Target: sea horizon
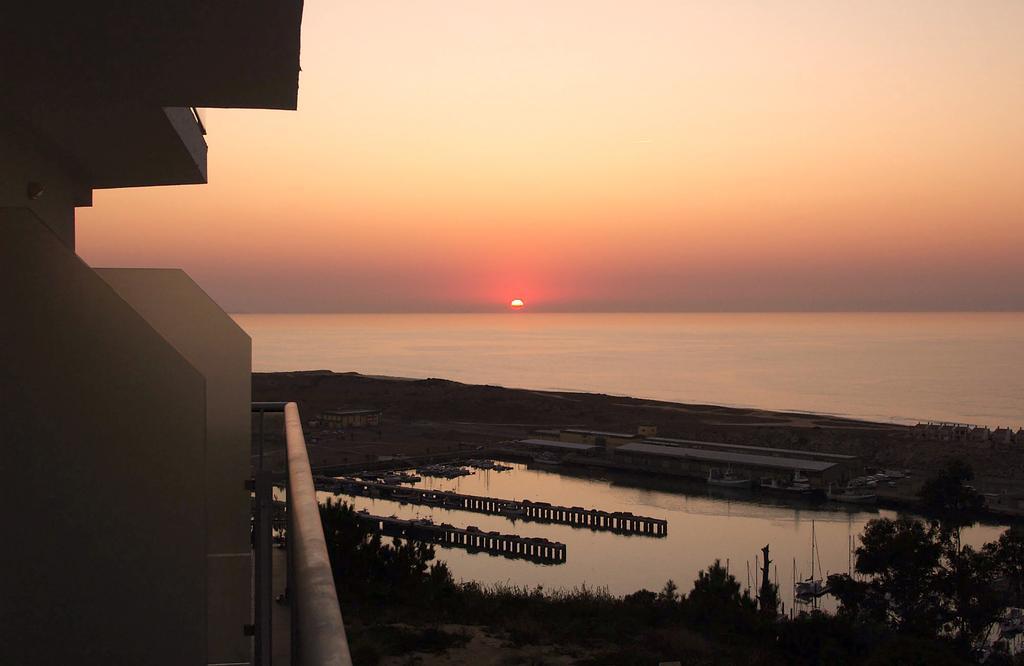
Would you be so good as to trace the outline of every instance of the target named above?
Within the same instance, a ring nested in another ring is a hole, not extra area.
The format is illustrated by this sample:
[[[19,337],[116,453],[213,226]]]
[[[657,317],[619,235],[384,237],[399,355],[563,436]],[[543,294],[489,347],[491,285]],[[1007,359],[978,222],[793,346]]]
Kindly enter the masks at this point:
[[[326,315],[330,316],[363,315],[437,315],[506,314],[520,316],[532,314],[601,314],[610,315],[627,314],[632,315],[655,314],[793,314],[821,315],[836,314],[973,314],[1024,314],[1024,309],[982,309],[976,310],[954,309],[899,309],[887,310],[881,309],[789,310],[632,310],[628,309],[590,310],[548,310],[535,307],[514,311],[507,307],[485,310],[370,310],[334,311],[255,311],[233,310],[228,311],[229,316],[260,315]]]
[[[672,402],[827,415],[886,423],[949,422],[1016,428],[1024,426],[1024,409],[1011,397],[1024,394],[1024,314],[1015,312],[699,313],[379,313],[237,314],[232,316],[253,338],[254,372],[325,370],[414,379],[433,378],[534,390],[604,394]]]

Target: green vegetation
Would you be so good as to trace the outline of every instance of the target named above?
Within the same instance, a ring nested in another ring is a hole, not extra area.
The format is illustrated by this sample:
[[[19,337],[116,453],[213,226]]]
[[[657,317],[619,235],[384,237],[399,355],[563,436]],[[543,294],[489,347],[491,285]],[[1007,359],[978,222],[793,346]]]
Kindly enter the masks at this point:
[[[407,626],[395,625],[364,624],[349,622],[346,630],[354,663],[358,665],[377,663],[383,656],[397,656],[415,652],[426,653],[441,653],[450,648],[464,645],[469,638],[463,633],[451,632],[435,627],[416,628]]]
[[[434,562],[435,550],[425,543],[386,543],[379,535],[368,533],[347,504],[327,503],[321,512],[336,582],[358,663],[374,664],[381,655],[442,650],[465,643],[466,637],[440,629],[445,624],[482,626],[516,646],[551,645],[574,652],[577,661],[599,664],[649,664],[672,659],[694,664],[976,664],[988,632],[1005,608],[1021,603],[1024,586],[1024,532],[1014,529],[978,551],[960,544],[960,531],[978,505],[965,481],[970,480],[970,468],[956,463],[924,486],[933,519],[924,521],[906,517],[872,520],[866,527],[857,550],[856,576],[830,576],[829,587],[842,605],[834,616],[813,611],[789,620],[776,614],[778,592],[772,585],[762,586],[759,600],[751,597],[717,560],[702,572],[685,595],[671,579],[660,592],[642,590],[619,598],[602,589],[549,590],[455,582],[444,562]],[[986,663],[1019,663],[996,651]]]
[[[829,576],[829,590],[841,603],[839,615],[861,623],[877,623],[899,634],[924,640],[948,642],[956,653],[966,658],[983,654],[993,625],[1008,608],[1019,605],[1024,584],[1024,534],[1016,528],[1007,531],[996,541],[976,550],[961,543],[961,532],[984,506],[984,499],[967,482],[974,478],[970,466],[962,461],[953,461],[923,485],[920,494],[924,511],[931,517],[927,522],[909,517],[873,520],[867,524],[857,549],[856,578],[844,574]]]

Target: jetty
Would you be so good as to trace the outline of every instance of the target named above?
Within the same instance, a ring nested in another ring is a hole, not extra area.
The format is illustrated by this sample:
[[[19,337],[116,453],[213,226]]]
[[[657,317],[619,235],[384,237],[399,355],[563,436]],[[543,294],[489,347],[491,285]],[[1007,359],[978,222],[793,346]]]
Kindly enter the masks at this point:
[[[316,482],[318,489],[346,495],[371,497],[415,504],[501,516],[511,519],[561,524],[598,531],[611,531],[619,534],[663,537],[667,536],[667,520],[635,515],[630,512],[611,512],[580,507],[566,507],[528,500],[511,500],[371,482],[348,478],[316,477]]]
[[[364,510],[356,513],[357,518],[374,531],[391,536],[435,543],[445,547],[460,547],[472,552],[482,552],[517,559],[525,559],[544,564],[563,564],[566,560],[567,545],[543,538],[501,534],[497,532],[485,532],[474,526],[460,528],[446,523],[436,524],[428,519],[418,519],[410,520],[372,515]]]

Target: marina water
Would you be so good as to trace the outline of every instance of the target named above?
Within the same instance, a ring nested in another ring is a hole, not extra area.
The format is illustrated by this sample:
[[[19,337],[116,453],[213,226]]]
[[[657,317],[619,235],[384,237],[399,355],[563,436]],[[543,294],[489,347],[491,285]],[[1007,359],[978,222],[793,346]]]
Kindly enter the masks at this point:
[[[568,589],[576,586],[603,587],[613,594],[627,594],[643,588],[658,592],[669,578],[687,592],[700,571],[719,558],[746,588],[748,563],[754,587],[755,561],[764,545],[770,543],[773,581],[776,570],[781,599],[788,609],[792,606],[793,570],[798,580],[810,574],[812,532],[817,545],[815,575],[820,562],[821,574],[847,572],[851,560],[849,548],[868,520],[882,516],[895,517],[896,513],[871,507],[840,506],[823,502],[794,503],[791,499],[767,497],[750,490],[714,489],[699,481],[672,478],[654,479],[587,468],[533,468],[514,462],[512,471],[475,470],[472,475],[449,479],[425,477],[414,486],[505,499],[524,499],[610,511],[620,511],[669,520],[667,537],[629,536],[563,525],[520,520],[363,497],[338,497],[374,515],[430,519],[460,527],[477,526],[480,530],[545,538],[567,544],[567,559],[564,564],[546,565],[452,548],[437,547],[437,559],[447,561],[455,578],[489,584]],[[965,531],[964,541],[975,546],[996,539],[1005,527],[979,524]],[[836,602],[825,596],[820,607],[830,609]]]

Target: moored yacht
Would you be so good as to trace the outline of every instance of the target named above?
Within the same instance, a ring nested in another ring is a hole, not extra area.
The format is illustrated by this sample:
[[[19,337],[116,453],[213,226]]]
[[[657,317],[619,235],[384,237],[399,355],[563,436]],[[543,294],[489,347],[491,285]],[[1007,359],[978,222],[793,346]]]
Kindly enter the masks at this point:
[[[744,477],[734,473],[730,470],[723,471],[716,468],[709,471],[707,482],[711,486],[734,488],[750,488],[752,485],[752,480],[748,477]]]
[[[759,481],[758,488],[763,491],[783,493],[789,495],[800,495],[805,496],[813,494],[814,491],[808,482],[802,482],[783,480],[776,477],[762,477]]]
[[[877,500],[877,495],[868,487],[864,487],[848,486],[844,488],[835,489],[830,485],[826,493],[827,498],[832,501],[847,503],[864,504],[874,504]]]
[[[534,463],[541,465],[554,466],[561,465],[562,462],[560,458],[552,454],[544,452],[534,457]]]

